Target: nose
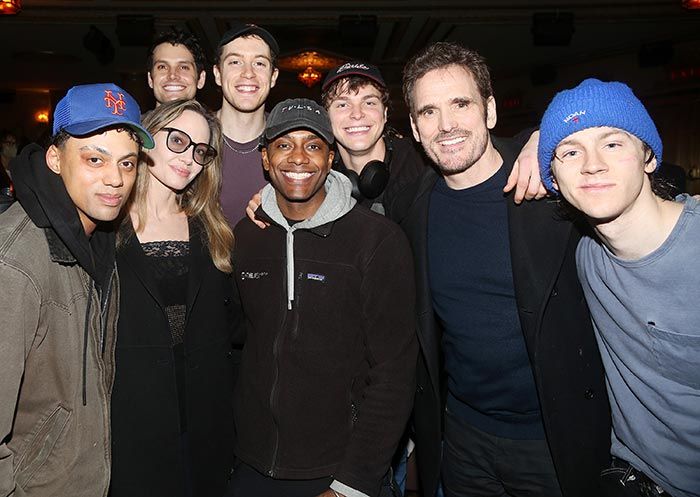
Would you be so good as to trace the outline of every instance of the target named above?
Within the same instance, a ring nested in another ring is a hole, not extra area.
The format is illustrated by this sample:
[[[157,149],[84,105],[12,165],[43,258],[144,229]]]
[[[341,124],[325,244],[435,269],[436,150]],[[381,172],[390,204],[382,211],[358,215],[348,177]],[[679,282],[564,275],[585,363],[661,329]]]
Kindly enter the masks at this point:
[[[305,147],[294,147],[289,156],[289,161],[297,165],[303,164],[308,162],[309,160],[308,156],[304,148]]]
[[[350,117],[353,119],[360,119],[364,117],[364,113],[361,104],[352,104],[351,106],[350,113]]]
[[[599,152],[599,151],[594,148],[589,149],[585,151],[585,152],[581,166],[581,174],[595,174],[607,170],[608,166],[604,159]]]
[[[170,79],[171,80],[176,78],[178,74],[178,71],[177,66],[169,66],[168,68],[167,75],[168,79]]]
[[[241,74],[243,77],[250,78],[254,77],[254,73],[253,71],[252,64],[245,62],[242,66],[242,72]]]
[[[105,165],[104,169],[103,182],[106,186],[110,186],[114,188],[120,188],[124,183],[122,174],[124,173],[118,164]]]
[[[440,131],[444,131],[448,132],[455,128],[456,126],[455,120],[452,111],[448,109],[445,109],[440,112],[439,116],[439,120],[438,124]]]

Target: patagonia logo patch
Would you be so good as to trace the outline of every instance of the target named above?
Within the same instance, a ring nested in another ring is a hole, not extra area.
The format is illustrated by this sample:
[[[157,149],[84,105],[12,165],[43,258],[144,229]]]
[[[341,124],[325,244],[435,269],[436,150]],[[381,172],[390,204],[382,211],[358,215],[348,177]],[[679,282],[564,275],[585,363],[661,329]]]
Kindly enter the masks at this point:
[[[241,280],[258,280],[269,275],[269,272],[265,271],[256,272],[242,271],[241,274]]]
[[[326,276],[324,275],[311,273],[307,273],[307,280],[311,280],[315,281],[324,282],[326,278]]]

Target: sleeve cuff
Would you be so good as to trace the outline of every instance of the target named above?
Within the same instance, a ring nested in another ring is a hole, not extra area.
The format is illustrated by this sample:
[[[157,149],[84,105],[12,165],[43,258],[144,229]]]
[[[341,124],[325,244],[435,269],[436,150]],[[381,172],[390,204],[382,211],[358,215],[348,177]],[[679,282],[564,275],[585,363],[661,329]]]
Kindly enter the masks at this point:
[[[347,497],[369,497],[368,495],[352,488],[334,479],[330,486],[331,489]]]

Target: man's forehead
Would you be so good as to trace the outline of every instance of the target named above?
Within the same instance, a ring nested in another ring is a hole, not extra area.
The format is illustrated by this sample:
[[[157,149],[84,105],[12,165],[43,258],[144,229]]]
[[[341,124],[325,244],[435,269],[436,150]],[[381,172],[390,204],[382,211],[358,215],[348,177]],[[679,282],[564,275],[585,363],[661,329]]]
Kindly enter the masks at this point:
[[[362,84],[351,89],[350,84],[351,78],[347,77],[342,79],[338,85],[334,99],[342,98],[346,98],[362,94],[362,96],[381,96],[380,92],[370,80],[367,80]]]
[[[291,130],[277,137],[273,141],[281,139],[296,139],[313,140],[317,139],[325,142],[322,137],[313,131],[308,129],[302,128]]]
[[[624,136],[634,141],[641,141],[637,137],[622,129],[608,126],[597,126],[583,129],[569,135],[560,142],[559,142],[558,146],[588,140],[603,140],[612,137]]]
[[[259,56],[263,56],[267,58],[271,58],[271,50],[269,45],[259,36],[255,34],[245,34],[232,40],[222,47],[222,53],[223,56],[233,53],[254,52],[254,55]]]
[[[194,61],[194,57],[191,51],[185,45],[179,44],[174,44],[167,41],[156,46],[153,52],[154,56],[154,60],[168,58],[175,58],[182,59],[184,57],[190,61]]]

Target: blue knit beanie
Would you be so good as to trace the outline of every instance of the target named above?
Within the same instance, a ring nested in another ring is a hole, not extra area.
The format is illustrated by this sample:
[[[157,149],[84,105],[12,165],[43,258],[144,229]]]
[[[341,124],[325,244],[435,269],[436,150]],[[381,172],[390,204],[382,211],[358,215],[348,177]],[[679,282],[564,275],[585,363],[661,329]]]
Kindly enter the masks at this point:
[[[549,105],[543,116],[541,124],[538,151],[538,159],[542,181],[545,186],[550,192],[557,193],[553,186],[551,168],[551,163],[556,148],[561,141],[572,134],[585,129],[605,126],[621,129],[637,137],[651,148],[657,160],[657,168],[662,159],[662,142],[655,125],[644,106],[628,86],[620,82],[605,82],[595,79],[586,79],[575,88],[562,91],[557,94]]]

